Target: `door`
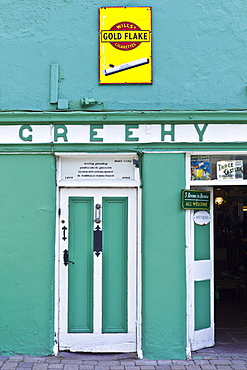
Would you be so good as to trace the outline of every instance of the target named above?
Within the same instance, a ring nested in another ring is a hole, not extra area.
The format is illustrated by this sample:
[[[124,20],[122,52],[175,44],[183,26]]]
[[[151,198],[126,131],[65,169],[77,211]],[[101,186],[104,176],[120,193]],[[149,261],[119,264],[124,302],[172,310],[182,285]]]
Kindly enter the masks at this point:
[[[137,351],[136,334],[136,315],[137,297],[136,290],[137,214],[136,208],[137,204],[136,189],[93,189],[67,188],[61,190],[60,241],[60,304],[59,327],[59,350],[65,350],[91,352],[133,352]]]
[[[187,274],[188,282],[187,288],[188,294],[188,318],[189,340],[189,346],[192,351],[207,347],[210,347],[214,345],[214,280],[213,263],[214,259],[213,234],[213,188],[208,188],[194,188],[192,189],[210,191],[210,211],[211,219],[210,223],[203,225],[199,225],[194,222],[194,218],[195,210],[188,211],[189,234],[189,249],[187,256],[188,276]]]

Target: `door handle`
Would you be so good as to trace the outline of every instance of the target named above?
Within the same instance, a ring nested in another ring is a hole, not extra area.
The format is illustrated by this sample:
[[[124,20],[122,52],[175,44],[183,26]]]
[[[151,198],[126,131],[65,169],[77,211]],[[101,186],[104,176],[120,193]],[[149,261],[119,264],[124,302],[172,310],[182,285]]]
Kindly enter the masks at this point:
[[[101,206],[100,204],[96,204],[95,207],[95,217],[94,222],[96,223],[100,223],[101,221],[101,214],[100,216],[101,210]]]
[[[66,248],[63,252],[64,265],[67,266],[69,262],[70,263],[75,264],[73,261],[69,261],[69,258],[68,251]]]

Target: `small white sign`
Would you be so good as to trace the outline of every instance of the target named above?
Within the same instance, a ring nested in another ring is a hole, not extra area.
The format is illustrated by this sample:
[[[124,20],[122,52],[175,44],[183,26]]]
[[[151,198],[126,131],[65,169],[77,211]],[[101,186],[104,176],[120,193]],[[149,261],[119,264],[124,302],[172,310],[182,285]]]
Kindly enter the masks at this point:
[[[232,179],[243,179],[243,160],[227,160],[223,161],[218,161],[217,164],[217,179],[219,180]]]
[[[193,219],[195,223],[202,226],[203,225],[204,225],[208,224],[211,220],[211,216],[208,212],[204,211],[199,211],[194,214]]]
[[[137,160],[137,157],[131,156],[117,156],[112,157],[106,156],[92,156],[84,156],[80,158],[72,158],[68,157],[62,158],[61,163],[61,180],[67,180],[99,181],[114,181],[123,180],[127,181],[134,180],[135,174],[135,168]]]

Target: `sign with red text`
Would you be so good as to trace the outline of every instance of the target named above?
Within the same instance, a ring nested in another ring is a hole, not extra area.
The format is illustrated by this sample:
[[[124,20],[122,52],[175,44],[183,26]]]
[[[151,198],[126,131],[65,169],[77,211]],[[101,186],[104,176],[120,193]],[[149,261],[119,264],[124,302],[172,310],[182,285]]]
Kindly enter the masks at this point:
[[[144,83],[148,84],[152,84],[152,50],[151,7],[103,7],[99,9],[99,84],[140,84]]]

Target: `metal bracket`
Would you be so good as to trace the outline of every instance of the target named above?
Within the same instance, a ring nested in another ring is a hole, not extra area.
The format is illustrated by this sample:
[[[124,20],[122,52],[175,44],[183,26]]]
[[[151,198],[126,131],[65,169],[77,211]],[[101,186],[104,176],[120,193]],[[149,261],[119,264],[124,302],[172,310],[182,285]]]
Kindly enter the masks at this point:
[[[94,251],[96,256],[98,257],[102,251],[102,229],[101,231],[99,226],[98,224],[94,232]]]
[[[75,264],[73,261],[69,261],[69,258],[68,251],[66,248],[63,252],[64,265],[66,266],[70,263]]]

